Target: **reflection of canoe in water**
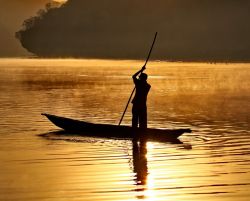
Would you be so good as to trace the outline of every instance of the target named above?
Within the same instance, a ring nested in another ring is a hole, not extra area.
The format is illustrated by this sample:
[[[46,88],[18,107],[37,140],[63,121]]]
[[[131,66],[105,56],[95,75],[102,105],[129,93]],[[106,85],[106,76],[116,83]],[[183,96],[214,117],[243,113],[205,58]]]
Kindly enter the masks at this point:
[[[178,129],[174,130],[166,129],[157,129],[149,128],[143,131],[139,129],[132,129],[132,127],[127,126],[123,126],[104,124],[96,124],[72,119],[48,114],[41,114],[47,117],[52,123],[68,132],[72,132],[83,136],[104,137],[105,138],[132,139],[135,135],[142,134],[142,135],[147,137],[148,140],[159,141],[164,141],[175,140],[185,132],[189,133],[192,131],[189,129]]]

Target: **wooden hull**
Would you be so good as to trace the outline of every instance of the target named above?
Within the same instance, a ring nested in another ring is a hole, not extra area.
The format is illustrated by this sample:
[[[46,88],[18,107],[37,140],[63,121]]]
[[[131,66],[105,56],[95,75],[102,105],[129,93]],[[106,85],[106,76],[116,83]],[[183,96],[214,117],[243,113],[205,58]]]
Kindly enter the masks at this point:
[[[41,114],[48,118],[53,124],[61,128],[67,132],[69,132],[80,135],[85,136],[100,137],[107,138],[128,139],[132,139],[136,136],[138,137],[142,136],[148,140],[157,141],[167,141],[176,139],[184,133],[189,133],[192,131],[189,129],[177,129],[173,130],[165,129],[157,129],[149,128],[145,130],[138,129],[134,129],[128,126],[123,126],[104,124],[95,124],[86,122],[58,116],[47,114]]]

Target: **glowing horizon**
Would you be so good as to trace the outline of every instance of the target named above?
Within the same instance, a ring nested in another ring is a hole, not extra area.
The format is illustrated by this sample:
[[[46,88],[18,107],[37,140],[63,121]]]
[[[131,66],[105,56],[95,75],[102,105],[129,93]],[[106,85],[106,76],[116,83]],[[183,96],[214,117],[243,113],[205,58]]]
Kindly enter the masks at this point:
[[[69,0],[53,0],[53,1],[61,3],[64,3],[68,1]]]

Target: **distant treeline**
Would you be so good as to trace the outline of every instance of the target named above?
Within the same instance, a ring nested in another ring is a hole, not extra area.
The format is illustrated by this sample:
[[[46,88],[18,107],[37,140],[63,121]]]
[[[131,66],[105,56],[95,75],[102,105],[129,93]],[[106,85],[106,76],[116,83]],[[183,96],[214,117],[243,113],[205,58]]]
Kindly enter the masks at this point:
[[[48,4],[45,9],[39,11],[37,15],[24,21],[22,29],[16,33],[16,37],[21,41],[22,46],[35,55],[43,57],[74,57],[95,58],[140,59],[145,57],[149,48],[155,32],[158,31],[159,35],[153,54],[153,59],[192,61],[250,61],[250,23],[248,22],[250,18],[250,0],[244,0],[135,0],[70,0],[60,7]]]

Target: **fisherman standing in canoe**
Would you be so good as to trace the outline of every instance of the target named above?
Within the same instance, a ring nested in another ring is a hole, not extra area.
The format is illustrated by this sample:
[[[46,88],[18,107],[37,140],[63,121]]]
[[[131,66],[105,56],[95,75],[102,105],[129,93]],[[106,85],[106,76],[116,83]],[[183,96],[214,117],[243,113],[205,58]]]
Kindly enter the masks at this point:
[[[136,91],[135,95],[132,101],[133,106],[132,109],[132,126],[133,128],[137,128],[139,122],[139,128],[144,129],[148,128],[147,127],[147,106],[146,104],[147,100],[147,96],[149,91],[151,87],[147,82],[147,74],[143,73],[143,71],[147,68],[144,66],[143,65],[142,69],[135,73],[132,77],[135,85]],[[139,78],[136,77],[139,75]]]

